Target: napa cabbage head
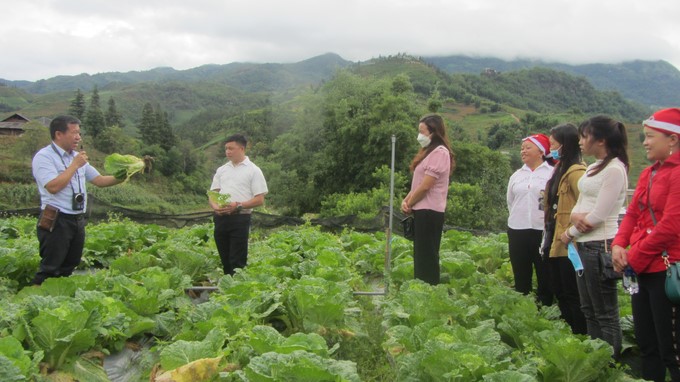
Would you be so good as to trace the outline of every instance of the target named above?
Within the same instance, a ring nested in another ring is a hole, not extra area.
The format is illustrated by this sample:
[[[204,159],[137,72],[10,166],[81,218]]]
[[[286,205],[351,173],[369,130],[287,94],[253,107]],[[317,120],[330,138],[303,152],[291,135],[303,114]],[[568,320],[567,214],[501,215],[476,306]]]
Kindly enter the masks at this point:
[[[104,165],[106,172],[112,175],[117,179],[126,181],[128,179],[134,174],[141,171],[145,168],[144,160],[133,155],[125,155],[114,153],[105,158],[105,163]]]
[[[231,202],[231,198],[230,194],[222,193],[212,190],[208,190],[207,193],[209,200],[213,202],[219,206],[217,207],[224,207],[230,203]]]

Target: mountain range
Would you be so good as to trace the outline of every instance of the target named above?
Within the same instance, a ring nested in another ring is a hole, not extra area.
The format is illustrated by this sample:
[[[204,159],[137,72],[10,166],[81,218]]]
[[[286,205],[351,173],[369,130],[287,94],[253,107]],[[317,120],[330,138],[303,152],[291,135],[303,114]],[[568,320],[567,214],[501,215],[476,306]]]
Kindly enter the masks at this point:
[[[0,83],[8,87],[17,88],[32,94],[43,94],[80,89],[87,92],[96,85],[100,88],[115,87],[146,82],[164,83],[181,82],[203,82],[226,85],[248,92],[271,92],[316,85],[330,78],[338,69],[363,65],[371,62],[354,62],[346,60],[333,52],[299,62],[288,64],[268,63],[264,64],[248,63],[212,64],[185,70],[180,70],[164,67],[144,71],[114,72],[68,76],[58,76],[33,82],[29,81],[13,81],[0,79]],[[462,73],[478,74],[490,70],[498,73],[520,71],[535,68],[548,68],[584,78],[598,90],[615,91],[628,99],[652,108],[680,106],[680,71],[667,61],[634,61],[617,64],[602,64],[572,65],[529,60],[517,60],[509,61],[493,58],[479,58],[463,56],[447,56],[443,57],[420,57],[426,62],[449,74]]]

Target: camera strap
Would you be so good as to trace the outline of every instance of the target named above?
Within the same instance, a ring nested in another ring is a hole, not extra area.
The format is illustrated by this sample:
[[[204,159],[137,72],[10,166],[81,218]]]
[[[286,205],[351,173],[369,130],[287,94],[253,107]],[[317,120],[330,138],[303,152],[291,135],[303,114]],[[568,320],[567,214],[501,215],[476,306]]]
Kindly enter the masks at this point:
[[[52,141],[51,146],[52,148],[59,158],[64,166],[65,170],[67,169],[67,166],[62,156],[56,148],[53,142]],[[82,189],[79,174],[77,169],[76,171],[76,175],[78,186],[79,193],[83,194],[82,193]],[[76,193],[74,187],[73,187],[71,178],[70,180],[69,178],[69,184],[72,190],[74,196]]]

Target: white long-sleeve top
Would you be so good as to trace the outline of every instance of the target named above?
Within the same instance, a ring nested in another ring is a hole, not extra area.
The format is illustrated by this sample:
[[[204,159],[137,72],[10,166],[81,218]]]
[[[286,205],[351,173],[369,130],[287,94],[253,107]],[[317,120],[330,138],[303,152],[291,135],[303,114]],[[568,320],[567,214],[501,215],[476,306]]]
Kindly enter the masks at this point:
[[[544,230],[544,217],[543,202],[544,192],[547,181],[551,178],[554,168],[544,161],[542,164],[532,171],[526,164],[519,169],[511,176],[509,180],[506,199],[509,212],[508,223],[508,227],[512,229],[527,229]]]
[[[569,235],[575,238],[577,242],[600,241],[614,237],[618,229],[618,217],[626,197],[628,180],[625,165],[617,158],[613,158],[608,165],[597,174],[593,176],[587,176],[602,160],[598,160],[587,168],[586,172],[577,184],[580,192],[577,202],[572,210],[572,214],[577,213],[587,213],[586,220],[595,227],[591,232],[581,233],[573,225],[569,230]]]

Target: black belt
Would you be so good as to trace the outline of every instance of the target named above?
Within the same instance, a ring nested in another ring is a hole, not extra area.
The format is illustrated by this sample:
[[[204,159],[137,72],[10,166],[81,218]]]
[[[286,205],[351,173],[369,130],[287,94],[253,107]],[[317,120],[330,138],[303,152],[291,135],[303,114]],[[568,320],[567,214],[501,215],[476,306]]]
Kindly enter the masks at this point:
[[[81,220],[85,218],[85,213],[77,214],[69,214],[61,212],[60,211],[59,216],[63,217],[67,219],[74,220]]]
[[[585,248],[594,249],[604,249],[604,240],[600,240],[598,241],[578,242],[576,243],[579,244]],[[611,248],[611,244],[613,240],[614,239],[607,239],[607,245],[609,249]]]

